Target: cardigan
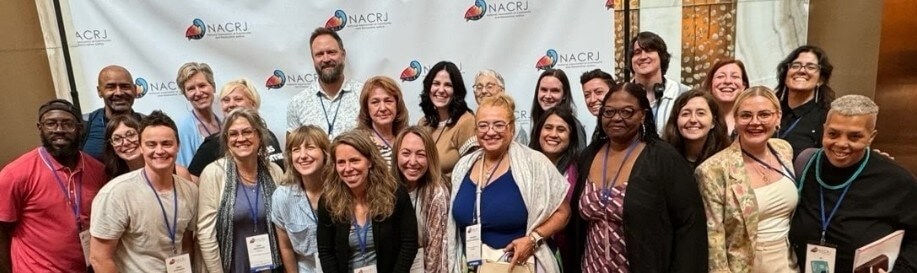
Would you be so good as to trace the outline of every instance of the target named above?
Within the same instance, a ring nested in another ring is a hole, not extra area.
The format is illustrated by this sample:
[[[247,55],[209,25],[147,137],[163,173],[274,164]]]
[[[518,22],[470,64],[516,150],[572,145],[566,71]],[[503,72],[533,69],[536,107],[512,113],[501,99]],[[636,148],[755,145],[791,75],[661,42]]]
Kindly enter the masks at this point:
[[[656,139],[652,142],[648,142],[637,158],[627,181],[627,194],[624,198],[624,235],[630,272],[707,272],[707,235],[704,218],[703,204],[688,162],[668,143]],[[573,216],[566,229],[577,257],[583,257],[585,249],[587,221],[580,216],[579,200],[587,183],[589,170],[596,155],[603,150],[608,140],[599,140],[591,144],[583,153],[576,186],[571,201]],[[575,272],[581,272],[581,268],[575,268]]]
[[[409,273],[418,249],[417,228],[415,213],[411,203],[409,195],[403,186],[399,186],[395,193],[396,201],[394,211],[391,216],[380,221],[372,219],[372,233],[376,256],[376,266],[377,272]],[[329,210],[325,204],[327,196],[323,195],[318,205],[318,222],[317,245],[323,273],[350,273],[354,271],[348,266],[352,251],[349,244],[350,231],[352,226],[351,222],[338,222],[333,220]]]
[[[704,199],[707,218],[709,261],[710,272],[751,272],[755,258],[755,246],[757,239],[759,216],[757,199],[745,169],[743,155],[739,141],[735,141],[731,146],[715,154],[699,165],[695,172],[695,176]],[[778,153],[780,162],[787,167],[792,168],[793,151],[789,143],[781,139],[771,138],[767,143]],[[779,166],[772,166],[778,168],[783,168]]]
[[[475,116],[470,112],[466,112],[461,115],[453,126],[445,126],[434,128],[426,122],[426,117],[419,120],[418,124],[429,130],[431,137],[435,135],[439,132],[439,136],[433,138],[439,157],[443,176],[445,176],[448,182],[456,162],[461,158],[460,150],[468,140],[475,136]]]

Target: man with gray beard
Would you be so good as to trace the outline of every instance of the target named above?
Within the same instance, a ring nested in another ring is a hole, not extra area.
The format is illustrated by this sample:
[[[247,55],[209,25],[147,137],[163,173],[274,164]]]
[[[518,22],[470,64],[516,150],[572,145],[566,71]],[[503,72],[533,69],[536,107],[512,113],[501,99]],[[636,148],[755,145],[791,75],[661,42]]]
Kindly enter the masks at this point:
[[[359,98],[363,85],[359,82],[344,77],[343,73],[346,54],[341,38],[337,33],[321,26],[313,32],[310,38],[311,54],[318,78],[318,82],[313,82],[310,86],[293,97],[292,101],[288,107],[287,118],[289,132],[303,125],[315,125],[325,130],[331,140],[342,132],[355,128],[357,124],[357,116],[360,109]]]

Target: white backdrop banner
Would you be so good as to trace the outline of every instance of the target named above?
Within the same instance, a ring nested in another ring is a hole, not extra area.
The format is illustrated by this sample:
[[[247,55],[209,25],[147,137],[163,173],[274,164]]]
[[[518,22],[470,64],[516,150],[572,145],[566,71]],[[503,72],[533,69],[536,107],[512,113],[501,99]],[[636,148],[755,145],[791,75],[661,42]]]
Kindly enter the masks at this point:
[[[145,114],[159,108],[178,121],[190,114],[190,105],[181,94],[175,82],[178,68],[185,62],[207,62],[214,70],[217,92],[226,81],[245,77],[257,83],[262,99],[261,112],[271,130],[281,137],[286,129],[285,112],[291,98],[317,79],[310,55],[309,35],[317,27],[326,25],[341,34],[347,54],[345,76],[360,81],[378,75],[388,76],[400,82],[412,123],[423,117],[418,105],[422,81],[429,67],[442,60],[454,62],[459,66],[469,93],[465,100],[475,109],[472,90],[473,76],[481,69],[489,68],[500,72],[506,80],[506,89],[516,99],[519,127],[527,131],[530,126],[529,112],[538,76],[546,68],[562,68],[571,80],[578,115],[589,130],[595,119],[588,113],[579,89],[579,77],[583,72],[597,68],[613,72],[613,11],[606,8],[604,0],[578,2],[521,0],[433,1],[412,0],[390,1],[303,1],[285,0],[263,1],[185,1],[94,0],[68,2],[74,34],[69,39],[82,109],[87,113],[104,105],[95,90],[98,71],[107,65],[116,64],[126,67],[133,75],[142,97],[136,100],[134,109]],[[219,112],[216,98],[214,111]]]

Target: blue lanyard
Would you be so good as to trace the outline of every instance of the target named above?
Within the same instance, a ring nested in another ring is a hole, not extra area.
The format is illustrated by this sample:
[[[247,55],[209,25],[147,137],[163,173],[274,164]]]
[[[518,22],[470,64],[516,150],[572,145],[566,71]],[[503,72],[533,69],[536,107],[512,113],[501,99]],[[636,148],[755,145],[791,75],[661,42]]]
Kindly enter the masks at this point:
[[[206,124],[204,124],[202,120],[195,114],[193,110],[191,112],[193,117],[199,122],[206,132],[208,137],[209,136],[213,134],[213,133],[209,131]],[[215,120],[216,119],[218,125],[218,129],[220,126],[220,122],[218,118],[219,117],[214,116]]]
[[[315,223],[318,223],[316,212],[312,206],[311,200],[309,196],[307,191],[304,186],[300,185],[301,189],[302,187],[303,195],[305,196],[309,210],[310,213],[306,215],[309,218]]]
[[[148,177],[145,169],[142,169],[142,174],[145,180],[149,187],[153,192],[160,206],[165,223],[166,229],[172,244],[173,249],[173,253],[178,254],[175,242],[176,238],[177,230],[178,201],[177,194],[178,188],[175,184],[173,179],[173,214],[172,225],[169,223],[167,215],[160,197],[151,183]]]
[[[365,255],[368,247],[368,233],[370,229],[369,221],[372,219],[368,219],[367,223],[362,227],[360,227],[355,218],[352,224],[354,229],[354,233],[357,237],[358,244],[360,249],[361,255]]]
[[[379,132],[374,128],[372,128],[372,130],[384,144],[387,147],[391,149],[391,146],[389,142],[383,138]]]
[[[254,232],[257,233],[258,223],[258,209],[260,204],[259,202],[260,196],[260,192],[261,186],[257,183],[257,179],[256,177],[255,190],[255,199],[253,204],[242,181],[239,180],[240,186],[237,190],[241,189],[245,197],[249,207],[250,215],[252,217],[254,224]]]
[[[779,134],[779,138],[784,139],[792,132],[801,120],[803,116],[799,116],[801,117],[796,118],[794,122],[783,131],[783,133]]]
[[[610,147],[610,141],[605,150],[603,164],[602,179],[603,183],[601,191],[601,196],[600,200],[603,205],[604,206],[611,202],[613,195],[612,185],[616,182],[622,170],[624,165],[632,154],[633,150],[639,142],[636,137],[628,148],[622,161],[612,180],[610,181],[607,180],[607,163],[609,155]]]
[[[328,126],[328,134],[329,136],[333,134],[334,125],[336,124],[336,119],[338,115],[341,105],[343,96],[347,93],[342,90],[338,98],[338,105],[335,111],[333,118],[329,120],[328,112],[324,104],[324,101],[320,94],[318,94],[321,105],[325,116],[326,122]],[[333,105],[333,101],[330,103]]]
[[[868,146],[867,148],[866,157],[852,176],[843,183],[837,186],[831,186],[826,184],[821,178],[821,150],[815,154],[816,158],[816,171],[815,175],[819,185],[820,194],[821,232],[821,243],[824,244],[826,240],[826,232],[831,220],[837,211],[853,182],[862,172],[869,160],[870,154]],[[841,188],[845,188],[842,192],[829,215],[825,216],[825,208],[824,191],[825,187],[831,190],[836,190]]]
[[[50,162],[47,158],[47,151],[43,146],[39,151],[40,158],[51,173],[64,194],[67,204],[71,207],[71,211],[74,216],[76,224],[78,228],[78,232],[82,232],[82,224],[80,220],[82,193],[82,188],[83,174],[81,171],[78,181],[75,186],[77,187],[76,203],[71,198],[69,188],[69,184],[65,184],[60,178]]]
[[[767,146],[769,150],[774,156],[783,169],[782,171],[768,164],[762,160],[756,157],[742,148],[742,153],[751,158],[757,162],[761,164],[766,168],[779,173],[785,177],[789,179],[795,183],[796,179],[791,175],[792,173],[788,167],[780,160],[779,156],[774,148],[768,143]]]

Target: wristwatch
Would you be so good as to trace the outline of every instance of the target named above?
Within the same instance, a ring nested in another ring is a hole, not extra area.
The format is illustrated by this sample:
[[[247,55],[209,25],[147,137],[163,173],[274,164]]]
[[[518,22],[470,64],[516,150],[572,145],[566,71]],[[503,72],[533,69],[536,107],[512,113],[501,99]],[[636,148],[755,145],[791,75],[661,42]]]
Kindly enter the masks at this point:
[[[533,230],[532,234],[531,232],[529,236],[529,237],[533,242],[536,248],[541,246],[542,245],[544,241],[544,237],[536,231]]]

